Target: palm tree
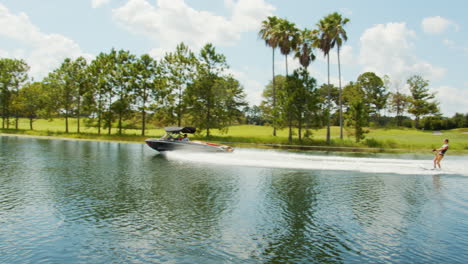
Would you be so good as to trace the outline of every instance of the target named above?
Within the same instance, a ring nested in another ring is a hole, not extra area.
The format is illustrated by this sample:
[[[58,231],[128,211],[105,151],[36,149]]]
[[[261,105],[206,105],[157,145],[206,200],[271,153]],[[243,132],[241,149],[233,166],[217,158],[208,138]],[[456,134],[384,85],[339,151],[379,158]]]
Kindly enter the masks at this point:
[[[285,56],[286,70],[286,76],[288,76],[288,61],[287,59],[289,54],[297,49],[300,41],[300,36],[299,31],[296,27],[295,24],[285,19],[280,19],[280,23],[278,25],[276,34],[278,35],[278,44],[280,48],[281,53]]]
[[[327,58],[327,65],[328,87],[328,103],[327,109],[328,115],[327,113],[328,118],[327,125],[327,135],[326,139],[328,144],[330,144],[330,108],[331,98],[330,75],[330,69],[329,54],[330,50],[334,47],[333,36],[332,38],[333,33],[331,21],[328,16],[319,21],[318,25],[318,37],[315,42],[315,46],[322,50],[322,51]]]
[[[260,38],[264,40],[266,45],[272,48],[272,71],[273,77],[272,81],[273,87],[273,114],[276,115],[276,100],[275,77],[275,64],[274,60],[275,56],[275,50],[278,46],[278,34],[276,34],[278,25],[280,23],[280,19],[275,16],[270,16],[266,20],[262,21],[262,25],[260,30],[258,34]],[[276,136],[276,125],[273,125],[273,136]],[[273,120],[276,120],[276,116],[274,116]]]
[[[299,32],[299,39],[297,47],[294,56],[298,59],[300,63],[303,68],[302,70],[303,74],[308,76],[307,69],[311,62],[315,60],[315,56],[313,52],[314,42],[316,41],[318,30],[312,30],[304,29]],[[299,122],[299,132],[298,130],[299,141],[301,141],[302,119],[300,119]],[[289,141],[293,140],[292,139],[292,134],[290,130]],[[293,73],[296,74],[296,71]],[[301,96],[304,97],[306,96]]]
[[[317,36],[316,36],[318,32],[315,30],[311,30],[305,29],[299,32],[299,39],[297,47],[295,51],[295,56],[299,61],[301,65],[305,68],[308,68],[311,62],[315,60],[315,56],[313,53],[313,48],[314,42]]]
[[[288,55],[292,52],[296,50],[299,44],[300,40],[300,35],[299,31],[296,27],[295,24],[285,19],[281,19],[277,28],[278,32],[274,33],[278,35],[278,42],[280,49],[281,53],[285,56],[286,76],[286,82],[288,82],[289,75],[288,72]],[[292,119],[291,115],[292,115],[291,111],[288,111],[288,115],[289,131],[288,141],[291,142],[292,140]]]
[[[327,16],[330,20],[330,27],[332,42],[333,47],[336,43],[337,49],[338,66],[339,82],[339,108],[340,130],[340,139],[343,139],[343,126],[342,105],[342,93],[341,78],[340,55],[340,49],[344,41],[347,41],[347,34],[343,27],[350,21],[348,18],[343,18],[340,13],[335,12]]]

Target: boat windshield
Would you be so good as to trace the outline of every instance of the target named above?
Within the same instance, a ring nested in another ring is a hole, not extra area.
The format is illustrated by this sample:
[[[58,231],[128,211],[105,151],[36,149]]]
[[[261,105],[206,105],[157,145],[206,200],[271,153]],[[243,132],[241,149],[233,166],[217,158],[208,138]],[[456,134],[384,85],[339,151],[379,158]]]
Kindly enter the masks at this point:
[[[167,133],[159,139],[165,140],[169,140],[171,141],[178,140],[189,141],[187,140],[183,140],[184,138],[184,134],[180,133],[169,133],[169,132]]]
[[[169,140],[174,138],[174,135],[171,133],[166,133],[159,139],[162,139]]]

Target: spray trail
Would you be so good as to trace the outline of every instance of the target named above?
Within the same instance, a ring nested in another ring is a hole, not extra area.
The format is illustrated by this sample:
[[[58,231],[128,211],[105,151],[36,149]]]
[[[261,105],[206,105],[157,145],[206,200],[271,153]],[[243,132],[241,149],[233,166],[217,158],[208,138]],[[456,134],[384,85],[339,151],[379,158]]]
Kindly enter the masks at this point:
[[[452,174],[468,176],[467,160],[453,159],[447,158],[442,163],[443,167],[442,171],[436,171],[429,170],[432,166],[432,161],[429,156],[428,160],[388,158],[373,158],[330,156],[326,156],[307,154],[303,154],[264,150],[236,149],[235,153],[197,153],[175,152],[167,152],[166,157],[171,160],[198,163],[238,166],[245,166],[271,168],[304,169],[307,170],[329,170],[356,171],[372,173],[418,174]]]

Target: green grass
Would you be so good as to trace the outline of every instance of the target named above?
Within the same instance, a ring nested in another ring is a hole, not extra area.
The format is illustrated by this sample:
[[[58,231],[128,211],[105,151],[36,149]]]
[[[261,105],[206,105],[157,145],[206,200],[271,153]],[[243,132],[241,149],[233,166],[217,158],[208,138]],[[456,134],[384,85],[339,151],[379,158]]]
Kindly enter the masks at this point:
[[[381,129],[373,130],[368,134],[367,138],[375,140],[384,144],[397,146],[400,148],[415,150],[438,148],[443,144],[443,140],[447,137],[450,141],[450,150],[468,153],[468,134],[463,134],[468,132],[467,127],[462,129],[455,129],[443,131],[441,135],[436,135],[431,131],[423,131],[412,129]]]
[[[224,134],[217,130],[211,130],[212,136],[208,139],[215,142],[222,142],[239,146],[246,143],[253,144],[246,146],[262,147],[258,144],[304,145],[309,146],[362,148],[375,148],[379,151],[389,151],[394,148],[404,152],[427,152],[431,149],[441,147],[443,138],[450,138],[450,153],[468,153],[468,128],[457,129],[442,131],[442,135],[435,135],[430,131],[422,131],[414,129],[401,128],[395,129],[371,129],[362,142],[358,143],[354,142],[354,138],[345,130],[345,140],[339,140],[339,127],[331,127],[332,142],[328,146],[325,141],[326,129],[312,130],[312,137],[299,142],[295,133],[293,143],[288,143],[288,129],[277,130],[277,137],[272,137],[272,128],[267,126],[237,125],[229,128],[228,132]],[[112,128],[112,135],[107,135],[107,130],[101,129],[101,135],[97,135],[97,128],[91,127],[86,127],[82,121],[81,134],[76,133],[76,119],[69,119],[69,125],[70,133],[65,133],[65,123],[64,119],[45,120],[41,119],[34,122],[33,131],[29,130],[29,120],[20,118],[19,130],[11,129],[0,129],[2,133],[22,134],[36,136],[48,136],[98,140],[105,140],[131,142],[143,142],[145,138],[162,136],[165,130],[152,128],[146,131],[146,136],[141,136],[141,131],[137,129],[125,129],[122,135],[117,135],[117,128]],[[190,137],[194,139],[207,140],[202,134],[197,134]]]

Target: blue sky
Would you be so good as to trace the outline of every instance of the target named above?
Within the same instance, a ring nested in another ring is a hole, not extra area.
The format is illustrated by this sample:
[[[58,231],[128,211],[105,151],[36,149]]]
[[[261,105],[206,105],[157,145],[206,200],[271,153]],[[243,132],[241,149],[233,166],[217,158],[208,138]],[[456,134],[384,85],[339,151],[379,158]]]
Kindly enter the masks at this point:
[[[136,54],[148,53],[157,58],[174,48],[177,43],[183,41],[196,51],[207,42],[213,42],[218,50],[225,54],[231,67],[230,71],[244,86],[250,103],[258,104],[261,100],[261,93],[271,76],[271,52],[257,36],[260,22],[267,16],[274,15],[288,19],[301,27],[314,28],[316,23],[324,16],[332,12],[338,11],[351,20],[346,28],[349,38],[342,50],[342,70],[344,83],[355,80],[358,75],[366,71],[373,71],[381,75],[389,75],[392,88],[408,92],[404,82],[411,74],[419,74],[430,81],[431,91],[436,92],[442,112],[447,116],[457,112],[468,113],[468,78],[466,73],[468,64],[468,22],[465,14],[468,9],[468,3],[462,0],[442,1],[373,1],[249,0],[43,0],[2,0],[0,4],[0,57],[24,58],[31,66],[31,76],[38,80],[61,63],[64,58],[82,56],[91,59],[100,52],[106,52],[113,48],[129,50]],[[317,59],[308,69],[320,84],[326,81],[326,65],[323,56],[317,51]],[[333,53],[331,67],[332,81],[337,84],[337,72],[336,57]],[[278,55],[275,63],[277,73],[284,73],[284,58]],[[297,67],[298,63],[290,58],[291,68]]]

